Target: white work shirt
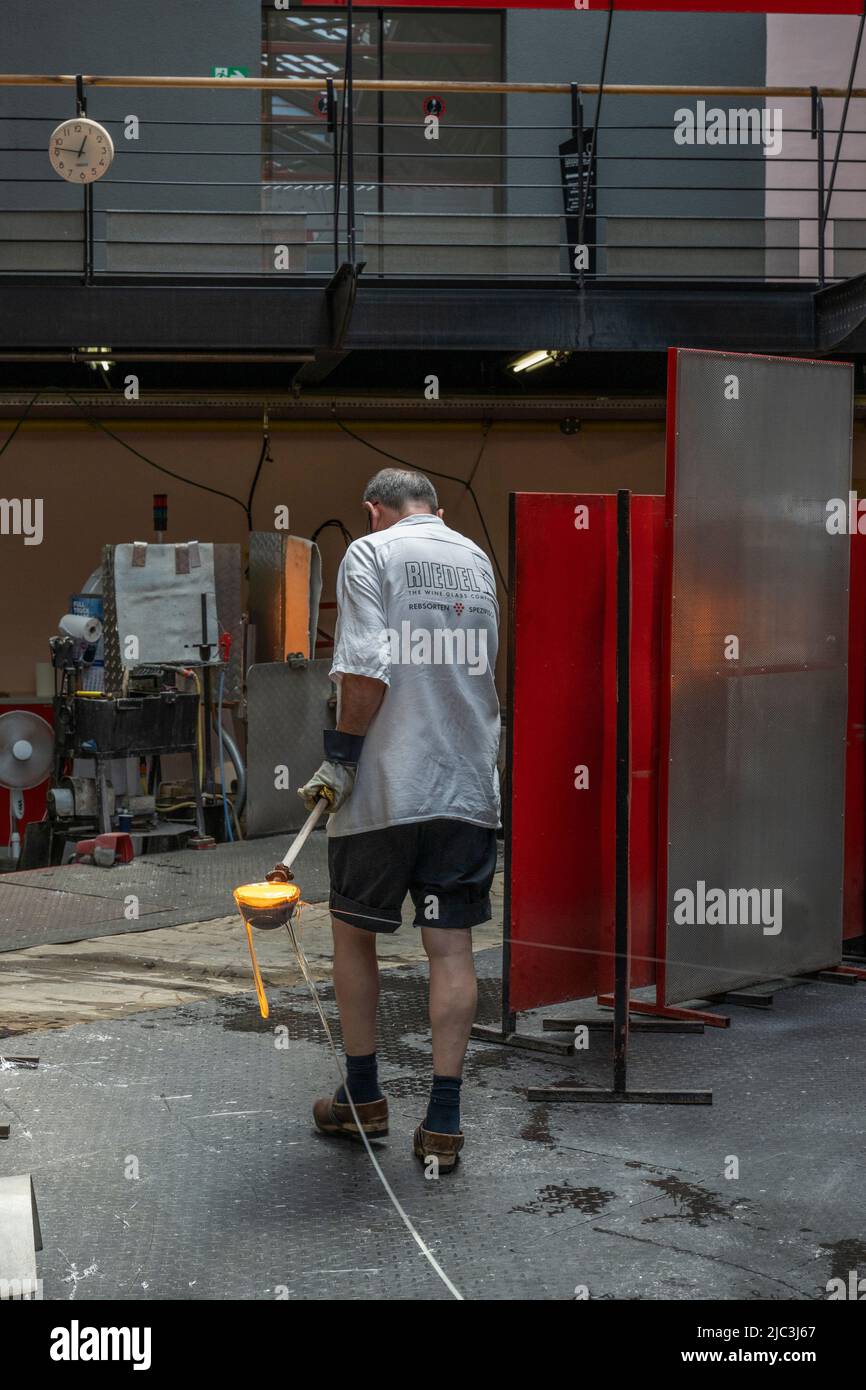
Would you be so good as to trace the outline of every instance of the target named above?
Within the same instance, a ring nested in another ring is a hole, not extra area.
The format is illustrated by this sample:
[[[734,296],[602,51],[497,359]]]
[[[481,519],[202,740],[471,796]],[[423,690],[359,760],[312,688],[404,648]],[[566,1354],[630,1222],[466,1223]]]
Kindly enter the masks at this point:
[[[495,828],[499,823],[500,803],[497,764],[501,715],[494,681],[499,615],[494,575],[488,558],[474,542],[446,526],[441,517],[413,513],[387,529],[356,540],[348,548],[336,580],[338,613],[332,677],[353,674],[376,678],[388,687],[366,734],[353,793],[328,822],[328,834],[339,836],[443,817]]]

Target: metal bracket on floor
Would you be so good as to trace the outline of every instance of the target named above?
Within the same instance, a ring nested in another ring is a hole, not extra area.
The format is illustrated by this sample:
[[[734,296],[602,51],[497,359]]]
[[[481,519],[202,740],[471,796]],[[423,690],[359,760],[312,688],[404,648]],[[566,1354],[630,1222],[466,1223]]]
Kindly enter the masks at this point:
[[[716,995],[708,996],[708,1001],[718,1006],[737,1005],[751,1008],[766,1009],[773,1008],[775,994],[770,993],[758,994],[752,994],[745,991],[732,991]]]
[[[844,966],[838,966],[824,970],[806,973],[802,978],[821,982],[855,986],[862,979],[866,980],[866,970]]]
[[[496,1026],[474,1025],[469,1036],[476,1041],[488,1042],[524,1050],[555,1055],[559,1057],[571,1056],[574,1052],[573,1042],[569,1043],[551,1040],[511,1031],[507,1032]]]
[[[704,1033],[704,1026],[702,1022],[647,1018],[632,1018],[629,1022],[630,1031],[653,1033]],[[611,1032],[614,1026],[613,1019],[585,1018],[546,1018],[542,1020],[542,1029],[546,1032],[573,1032],[578,1028],[583,1027],[590,1031]]]
[[[629,1006],[630,1012],[670,1020],[699,1022],[707,1026],[725,1028],[729,1027],[731,1021],[727,1016],[699,1010],[644,1001],[631,1000]],[[614,996],[610,994],[598,995],[597,1002],[600,1007],[614,1008]]]

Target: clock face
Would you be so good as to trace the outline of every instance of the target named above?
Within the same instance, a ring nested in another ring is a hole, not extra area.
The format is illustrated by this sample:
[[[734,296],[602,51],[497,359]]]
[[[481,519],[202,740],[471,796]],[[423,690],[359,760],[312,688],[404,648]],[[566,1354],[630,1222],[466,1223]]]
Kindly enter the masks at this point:
[[[102,177],[110,166],[114,156],[114,146],[108,131],[98,123],[83,117],[75,117],[57,127],[51,135],[49,145],[49,156],[52,167],[63,178],[72,183],[85,184],[91,183]]]

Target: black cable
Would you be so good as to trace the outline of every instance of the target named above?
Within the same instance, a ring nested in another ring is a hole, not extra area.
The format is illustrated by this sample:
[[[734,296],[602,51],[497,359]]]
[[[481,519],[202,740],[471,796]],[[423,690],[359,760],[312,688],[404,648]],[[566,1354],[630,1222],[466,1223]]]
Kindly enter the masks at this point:
[[[455,482],[467,490],[475,505],[493,562],[498,573],[503,590],[508,595],[508,587],[493,544],[482,510],[470,481],[457,476],[416,465],[379,447],[354,432],[340,420],[334,417],[336,425],[345,433],[369,449],[414,472],[420,472]],[[486,444],[486,431],[481,450],[471,475],[473,477]]]
[[[489,421],[482,422],[482,439],[481,444],[469,477],[466,482],[466,487],[470,489],[476,474],[485,450],[487,441],[487,437],[491,426]]]
[[[28,403],[23,413],[14,425],[0,449],[0,458],[3,455],[17,434],[39,397],[43,392],[42,388],[37,390]]]
[[[579,210],[578,243],[582,244],[586,209],[589,193],[589,180],[592,172],[591,163],[597,160],[597,141],[608,55],[615,0],[609,0],[609,7],[596,106],[594,117],[590,159],[590,168],[585,189],[582,176],[582,150],[580,155],[581,161],[581,193]]]
[[[827,193],[821,220],[821,230],[825,229],[829,216],[829,210],[835,184],[842,144],[844,137],[847,115],[850,104],[866,19],[866,4],[860,19],[850,71],[848,85],[840,121],[838,135]]]
[[[218,489],[194,481],[158,463],[146,456],[115,434],[99,420],[89,415],[83,405],[64,388],[60,388],[60,393],[67,397],[79,411],[90,426],[101,431],[135,456],[157,471],[166,475],[191,487],[202,490],[230,501],[241,508],[247,516],[247,507],[241,499]]]
[[[340,518],[330,518],[319,525],[312,534],[310,538],[311,543],[315,543],[320,533],[325,529],[332,526],[338,528],[341,532],[343,540],[347,547],[351,544],[354,538]]]
[[[253,531],[252,508],[255,493],[264,463],[273,462],[269,446],[270,442],[268,431],[263,430],[262,444],[256,469],[249,491],[246,507],[246,511],[249,531]]]

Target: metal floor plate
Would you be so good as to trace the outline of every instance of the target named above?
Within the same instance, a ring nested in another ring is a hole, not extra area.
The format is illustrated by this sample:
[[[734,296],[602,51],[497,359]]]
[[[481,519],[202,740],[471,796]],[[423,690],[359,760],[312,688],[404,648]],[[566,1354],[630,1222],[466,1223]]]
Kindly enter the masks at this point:
[[[289,842],[289,836],[273,836],[200,851],[186,850],[145,857],[108,869],[82,865],[33,870],[0,876],[0,952],[217,918],[234,912],[232,889],[240,884],[262,878],[284,854]],[[328,898],[327,842],[324,832],[315,832],[307,843],[297,873],[306,901],[322,901]],[[136,893],[140,901],[140,919],[127,921],[123,915],[125,896]]]
[[[41,941],[77,939],[102,933],[105,928],[117,933],[124,929],[124,901],[122,895],[107,897],[58,890],[46,892],[38,888],[19,885],[8,893],[0,893],[0,938],[4,943],[4,949],[20,949],[33,943],[32,936],[37,932]],[[138,911],[142,917],[161,912],[157,904],[140,902]]]
[[[465,1155],[455,1174],[430,1182],[410,1153],[411,1133],[422,1112],[431,1068],[423,968],[390,970],[383,981],[381,1073],[391,1104],[391,1134],[379,1151],[383,1170],[422,1236],[466,1299],[573,1300],[580,1284],[596,1299],[813,1299],[826,1297],[826,1280],[866,1262],[862,1217],[866,1196],[858,1096],[864,1066],[863,991],[810,983],[780,993],[771,1016],[738,1011],[732,1028],[698,1035],[634,1035],[631,1084],[712,1086],[713,1108],[532,1105],[524,1098],[527,1086],[574,1079],[607,1085],[610,1069],[607,1039],[571,1062],[471,1043],[464,1090]],[[2,1172],[32,1171],[45,1244],[38,1264],[46,1299],[433,1300],[450,1297],[390,1205],[362,1148],[311,1132],[310,1102],[335,1088],[334,1066],[305,989],[273,991],[271,1020],[263,1023],[249,994],[15,1039],[15,1051],[40,1053],[39,1069],[0,1071],[0,1110],[13,1131],[0,1150]],[[477,956],[482,980],[480,1022],[498,1016],[498,951]],[[739,1157],[739,1180],[724,1179],[726,1155]],[[334,1016],[332,992],[323,986],[326,1011]]]
[[[234,913],[232,890],[240,884],[261,879],[285,853],[292,836],[276,835],[201,851],[185,850],[142,858],[106,870],[84,864],[0,875],[0,952],[216,919]],[[327,837],[323,830],[312,834],[295,869],[305,902],[323,902],[329,898]],[[127,920],[123,914],[125,897],[136,893],[140,902],[140,920]],[[501,868],[502,841],[497,846]]]

